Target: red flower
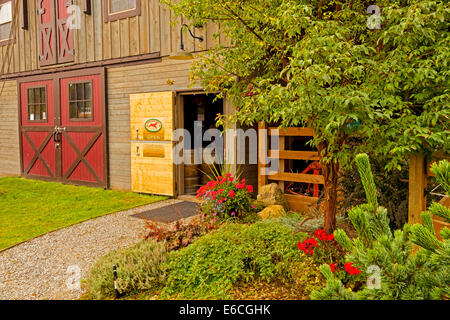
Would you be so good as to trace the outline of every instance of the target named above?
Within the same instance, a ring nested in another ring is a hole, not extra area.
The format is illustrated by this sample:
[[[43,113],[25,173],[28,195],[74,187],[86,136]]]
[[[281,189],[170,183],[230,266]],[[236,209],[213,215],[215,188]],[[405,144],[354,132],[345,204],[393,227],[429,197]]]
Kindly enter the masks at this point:
[[[253,193],[253,186],[252,185],[248,185],[247,187],[247,191],[251,193]]]
[[[235,193],[232,189],[229,193],[229,195],[232,199],[235,195]]]
[[[239,189],[243,189],[245,186],[246,185],[242,183],[238,183],[237,185],[236,183],[236,188]]]
[[[359,274],[358,275],[362,272],[358,269],[359,268],[354,267],[351,262],[348,262],[344,265],[345,271],[351,275]]]
[[[316,238],[322,241],[330,241],[334,239],[334,235],[332,234],[328,235],[323,229],[318,229],[317,231],[316,229],[315,236]]]
[[[313,255],[314,251],[315,248],[319,246],[318,245],[317,241],[313,238],[310,238],[305,240],[301,243],[300,241],[297,245],[300,251],[304,251],[305,254],[309,255]]]
[[[329,265],[331,269],[331,270],[334,274],[336,268],[336,264],[334,263],[330,263]]]
[[[226,175],[227,178],[231,177],[231,175],[232,174],[228,173]]]

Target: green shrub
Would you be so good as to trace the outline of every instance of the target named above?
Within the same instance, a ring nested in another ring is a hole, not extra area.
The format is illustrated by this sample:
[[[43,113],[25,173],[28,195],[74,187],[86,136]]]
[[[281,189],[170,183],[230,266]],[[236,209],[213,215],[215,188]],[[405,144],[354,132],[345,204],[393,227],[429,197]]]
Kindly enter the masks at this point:
[[[91,270],[86,282],[87,286],[87,297],[93,299],[106,299],[115,297],[114,284],[113,265],[117,265],[117,288],[120,294],[124,294],[131,293],[143,290],[152,290],[160,288],[165,278],[165,274],[162,263],[166,261],[167,253],[166,244],[147,240],[139,243],[134,246],[124,249],[113,251],[106,255],[100,258]]]
[[[449,221],[450,210],[438,204],[431,205],[428,212],[422,214],[422,224],[411,225],[405,224],[402,229],[392,232],[389,226],[389,220],[387,210],[379,205],[374,196],[368,203],[353,208],[349,213],[349,217],[358,234],[358,238],[352,239],[341,229],[334,231],[334,236],[341,246],[348,251],[346,261],[354,263],[361,273],[361,278],[365,279],[358,288],[349,288],[343,284],[338,275],[327,265],[323,265],[319,268],[327,281],[326,287],[319,291],[315,291],[310,295],[314,299],[322,299],[401,300],[443,299],[448,300],[450,293],[450,240],[448,228],[444,228],[440,233],[444,241],[440,241],[436,236],[432,219],[431,213]],[[368,155],[362,154],[357,156],[357,165],[363,181],[367,182],[364,186],[367,195],[374,195],[375,185],[372,180]],[[449,196],[450,188],[445,188],[450,185],[450,166],[448,162],[442,161],[439,166],[434,165],[432,171]],[[422,247],[415,250],[412,242]]]
[[[301,233],[294,234],[291,229],[276,222],[269,223],[265,222],[259,222],[252,225],[226,224],[219,229],[199,239],[192,245],[179,251],[171,253],[167,264],[168,279],[162,293],[162,298],[192,299],[226,299],[231,297],[230,292],[233,285],[243,281],[249,281],[256,278],[268,281],[275,279],[293,277],[290,266],[294,261],[301,261],[302,258],[297,249],[296,244],[307,236]]]

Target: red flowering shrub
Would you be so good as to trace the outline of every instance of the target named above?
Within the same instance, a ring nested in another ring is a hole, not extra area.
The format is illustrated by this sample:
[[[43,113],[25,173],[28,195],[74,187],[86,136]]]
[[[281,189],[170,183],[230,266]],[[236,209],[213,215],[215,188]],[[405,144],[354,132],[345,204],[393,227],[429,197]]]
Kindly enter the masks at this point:
[[[251,194],[253,191],[253,186],[247,185],[245,179],[238,181],[229,174],[228,172],[225,177],[220,176],[216,180],[210,181],[204,186],[200,187],[197,192],[197,198],[203,199],[202,207],[202,211],[205,217],[211,219],[214,223],[218,220],[235,219],[240,217],[244,214],[253,210],[251,203]]]
[[[310,256],[314,258],[315,262],[319,265],[326,263],[333,263],[336,259],[333,257],[343,255],[343,250],[341,246],[335,241],[333,234],[328,234],[322,229],[318,229],[314,234],[314,238],[309,238],[298,244],[299,250]]]
[[[319,266],[325,263],[329,264],[331,271],[337,275],[343,282],[349,286],[360,285],[361,276],[360,278],[361,271],[350,262],[345,262],[344,258],[345,256],[345,251],[336,241],[333,234],[328,234],[322,229],[317,229],[313,238],[309,238],[298,244],[298,248],[308,256],[312,258],[317,266]]]
[[[307,238],[309,239],[305,239],[303,242],[299,242],[298,245],[297,245],[300,251],[304,251],[305,253],[306,254],[312,256],[316,247],[318,247],[318,242],[313,238]]]

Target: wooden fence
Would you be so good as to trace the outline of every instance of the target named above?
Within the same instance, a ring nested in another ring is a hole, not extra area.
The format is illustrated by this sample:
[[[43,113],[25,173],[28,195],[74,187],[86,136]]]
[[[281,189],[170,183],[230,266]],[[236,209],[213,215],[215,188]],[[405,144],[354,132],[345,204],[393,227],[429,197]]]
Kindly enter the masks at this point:
[[[286,183],[291,182],[324,185],[324,177],[321,175],[285,172],[285,161],[290,160],[299,160],[320,161],[319,153],[312,151],[298,151],[286,150],[286,137],[314,137],[314,129],[308,128],[293,127],[284,129],[279,129],[275,127],[270,127],[265,124],[259,124],[259,141],[258,184],[259,188],[269,183],[274,182],[278,183],[282,191],[286,192]],[[306,210],[317,203],[319,199],[318,197],[285,193],[286,198],[290,206],[292,211],[302,211]],[[263,174],[264,169],[267,168],[268,159],[275,159],[279,158],[279,163],[278,170],[269,172],[269,175]],[[278,136],[278,149],[270,149],[268,145],[268,139],[276,133]]]

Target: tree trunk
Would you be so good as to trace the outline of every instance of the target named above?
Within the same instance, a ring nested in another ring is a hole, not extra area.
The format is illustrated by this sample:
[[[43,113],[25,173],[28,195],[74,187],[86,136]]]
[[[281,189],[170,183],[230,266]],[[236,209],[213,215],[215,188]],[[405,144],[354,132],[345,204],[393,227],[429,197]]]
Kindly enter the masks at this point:
[[[322,162],[322,173],[324,177],[325,181],[324,190],[325,204],[324,227],[325,231],[329,234],[333,232],[336,228],[337,199],[338,189],[338,185],[339,163],[333,163],[323,164]]]

